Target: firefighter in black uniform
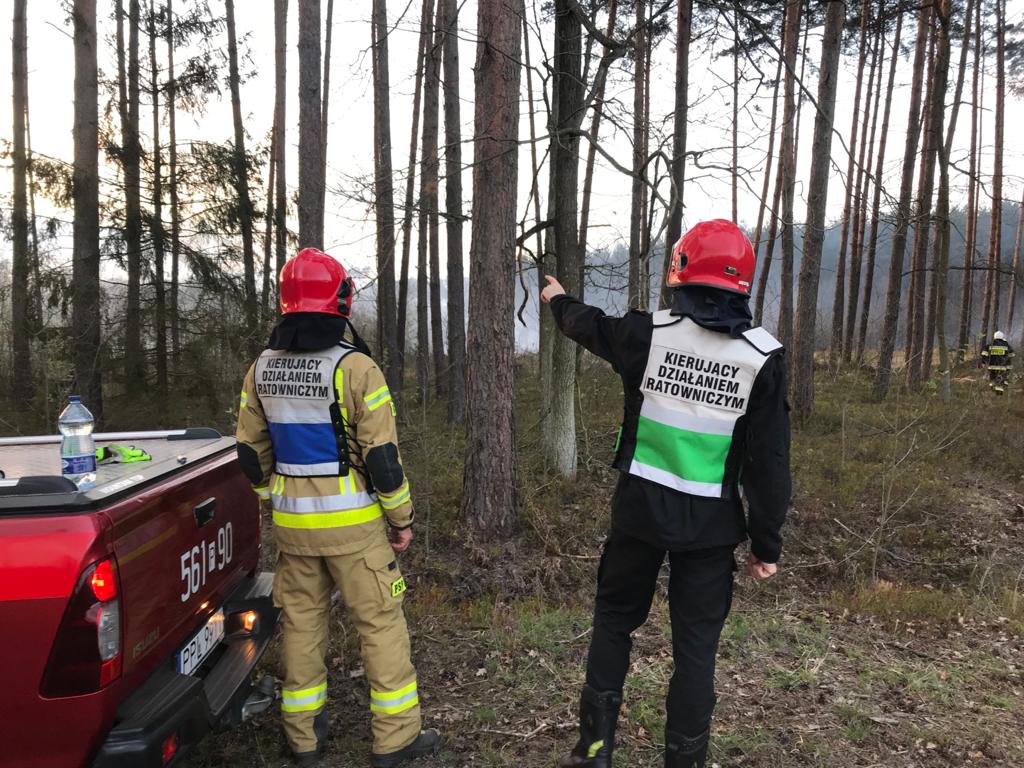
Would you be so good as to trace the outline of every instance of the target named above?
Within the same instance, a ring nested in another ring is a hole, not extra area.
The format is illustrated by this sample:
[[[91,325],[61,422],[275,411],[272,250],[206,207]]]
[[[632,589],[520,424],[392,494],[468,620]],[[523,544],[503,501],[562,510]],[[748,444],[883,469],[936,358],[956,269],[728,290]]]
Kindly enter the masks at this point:
[[[781,530],[790,499],[789,426],[784,355],[781,344],[762,328],[753,328],[748,303],[755,259],[749,240],[732,221],[716,220],[698,224],[676,244],[667,283],[675,289],[671,309],[652,314],[634,311],[616,319],[567,295],[553,277],[542,293],[561,332],[611,364],[624,381],[624,416],[614,466],[622,472],[614,495],[611,527],[600,562],[592,636],[580,706],[580,737],[573,751],[559,763],[566,768],[610,768],[633,631],[646,622],[665,553],[670,563],[669,597],[675,667],[667,697],[665,768],[702,768],[706,765],[710,722],[715,704],[714,675],[718,640],[732,601],[735,545],[750,538],[746,570],[756,580],[773,576],[781,550]]]
[[[1004,395],[1009,382],[1014,354],[1014,350],[1007,340],[1004,333],[996,330],[993,337],[993,342],[985,347],[981,354],[983,359],[987,364],[989,375],[989,387],[998,395]]]

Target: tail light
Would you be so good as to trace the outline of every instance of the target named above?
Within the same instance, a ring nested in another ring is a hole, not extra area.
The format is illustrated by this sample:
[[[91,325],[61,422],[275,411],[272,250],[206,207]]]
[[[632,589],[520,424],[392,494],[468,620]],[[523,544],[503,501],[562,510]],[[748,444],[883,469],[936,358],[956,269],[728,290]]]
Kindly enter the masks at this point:
[[[116,563],[111,557],[90,565],[81,575],[74,590],[55,638],[40,689],[43,696],[50,698],[80,695],[95,692],[120,677],[122,657],[121,623],[118,580]]]

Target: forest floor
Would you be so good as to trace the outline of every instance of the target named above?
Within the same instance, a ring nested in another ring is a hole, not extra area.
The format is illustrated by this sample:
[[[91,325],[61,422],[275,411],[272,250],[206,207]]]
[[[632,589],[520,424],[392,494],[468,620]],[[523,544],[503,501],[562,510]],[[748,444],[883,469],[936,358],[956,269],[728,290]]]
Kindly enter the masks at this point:
[[[959,372],[952,404],[943,405],[934,390],[894,397],[882,405],[871,403],[866,374],[819,381],[817,414],[794,430],[793,459],[796,495],[785,533],[786,547],[779,577],[760,585],[738,576],[735,602],[721,642],[712,762],[721,767],[1024,766],[1024,419],[1024,391],[996,401],[972,369]],[[580,478],[570,484],[545,475],[538,457],[539,421],[535,376],[519,375],[519,469],[522,513],[518,535],[508,542],[483,541],[468,534],[459,519],[462,442],[441,411],[411,408],[401,438],[418,510],[418,537],[402,564],[410,587],[406,602],[426,724],[440,727],[449,741],[441,756],[418,763],[424,767],[549,767],[575,742],[575,707],[588,641],[593,585],[615,474],[608,466],[621,406],[618,381],[602,365],[588,363],[581,378]],[[661,766],[665,689],[672,670],[667,606],[663,582],[647,624],[636,633],[615,766]],[[370,741],[367,687],[353,630],[338,607],[328,654],[332,734],[325,768],[367,765]],[[188,768],[289,765],[276,708],[234,731],[209,737],[187,761]],[[276,646],[263,661],[264,671],[281,675]]]

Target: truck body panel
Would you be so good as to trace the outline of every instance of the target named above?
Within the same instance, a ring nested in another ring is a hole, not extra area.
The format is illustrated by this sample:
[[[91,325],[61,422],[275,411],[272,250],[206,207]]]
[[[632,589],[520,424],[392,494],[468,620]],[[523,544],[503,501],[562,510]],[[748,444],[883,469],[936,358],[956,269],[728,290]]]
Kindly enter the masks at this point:
[[[186,680],[177,669],[177,653],[211,616],[231,602],[234,611],[250,607],[238,595],[256,595],[252,588],[259,563],[260,531],[259,503],[237,465],[232,441],[206,429],[169,439],[137,438],[130,443],[151,453],[151,462],[100,467],[95,488],[71,492],[47,473],[59,472],[59,446],[46,437],[13,446],[10,439],[0,440],[0,467],[6,478],[0,500],[0,658],[0,676],[7,690],[0,701],[5,766],[39,768],[88,766],[121,722],[138,714],[125,711],[126,701],[161,700],[165,681]],[[120,674],[103,688],[83,695],[45,697],[40,689],[49,664],[60,664],[52,651],[82,584],[83,574],[97,562],[111,559],[116,565],[120,623]],[[260,603],[260,637],[247,639],[252,665],[239,669],[236,657],[231,675],[211,675],[220,659],[229,657],[222,642],[194,674],[232,687],[217,692],[216,701],[234,701],[272,633],[277,618],[265,596]],[[192,714],[183,748],[197,738],[196,713],[207,713],[207,728],[215,726],[203,686],[172,684],[168,690],[188,693],[179,706]],[[53,493],[19,494],[12,478],[27,477],[52,481]],[[140,752],[122,732],[114,750],[105,745],[103,754],[154,754],[152,743]],[[161,728],[172,728],[177,714],[164,712]],[[152,739],[153,727],[135,729]]]

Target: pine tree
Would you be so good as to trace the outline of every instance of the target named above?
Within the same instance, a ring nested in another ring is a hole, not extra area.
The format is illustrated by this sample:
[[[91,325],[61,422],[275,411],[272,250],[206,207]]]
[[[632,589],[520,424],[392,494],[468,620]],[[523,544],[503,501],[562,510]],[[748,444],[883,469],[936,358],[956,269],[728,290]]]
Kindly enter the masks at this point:
[[[521,19],[525,11],[522,0],[480,0],[478,4],[478,38],[475,77],[474,152],[472,230],[470,257],[469,336],[467,346],[467,434],[462,515],[487,534],[510,534],[516,520],[516,476],[513,390],[515,237],[519,115]]]

